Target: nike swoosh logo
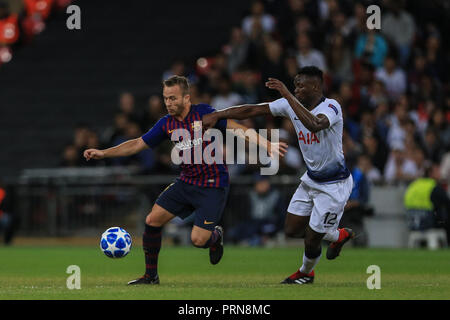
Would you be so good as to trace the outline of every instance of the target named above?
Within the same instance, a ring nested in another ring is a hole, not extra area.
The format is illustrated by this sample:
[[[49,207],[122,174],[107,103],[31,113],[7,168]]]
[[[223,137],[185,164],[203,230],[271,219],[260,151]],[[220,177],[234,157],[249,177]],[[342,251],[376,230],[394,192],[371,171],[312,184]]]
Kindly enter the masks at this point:
[[[209,222],[205,220],[204,221],[205,226],[206,225],[212,224],[215,222]]]
[[[169,134],[176,130],[177,129],[173,129],[171,130],[168,131]]]

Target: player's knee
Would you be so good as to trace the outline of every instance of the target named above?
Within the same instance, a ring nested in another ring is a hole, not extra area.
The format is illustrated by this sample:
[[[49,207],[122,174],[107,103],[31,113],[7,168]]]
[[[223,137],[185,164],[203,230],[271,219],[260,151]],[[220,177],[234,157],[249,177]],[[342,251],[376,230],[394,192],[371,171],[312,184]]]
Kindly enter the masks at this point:
[[[199,236],[194,234],[191,234],[191,240],[192,244],[196,247],[203,248],[208,240],[204,237]]]
[[[303,238],[304,236],[304,230],[297,230],[299,229],[291,226],[286,225],[284,229],[284,232],[286,237],[295,238]]]
[[[160,219],[157,219],[156,215],[152,214],[152,212],[151,212],[146,216],[145,223],[146,224],[150,226],[157,227],[161,227],[162,225],[161,221],[158,220]]]
[[[191,235],[191,241],[194,246],[198,248],[205,248],[205,246],[211,236],[210,234],[203,234],[200,232],[192,232]]]
[[[292,238],[295,237],[296,232],[291,228],[287,227],[285,227],[284,232],[286,237]]]

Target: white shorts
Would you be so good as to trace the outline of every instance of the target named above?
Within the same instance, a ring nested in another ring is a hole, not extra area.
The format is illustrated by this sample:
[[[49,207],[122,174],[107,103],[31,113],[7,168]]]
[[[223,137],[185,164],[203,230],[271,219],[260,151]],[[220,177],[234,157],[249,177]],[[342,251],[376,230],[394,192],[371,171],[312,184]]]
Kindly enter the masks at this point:
[[[312,180],[305,174],[301,179],[301,183],[292,197],[287,211],[292,214],[300,216],[310,216],[309,226],[315,231],[319,233],[328,233],[337,229],[348,199],[352,191],[353,185],[353,180],[351,175],[346,179],[341,181],[325,184],[320,184]]]

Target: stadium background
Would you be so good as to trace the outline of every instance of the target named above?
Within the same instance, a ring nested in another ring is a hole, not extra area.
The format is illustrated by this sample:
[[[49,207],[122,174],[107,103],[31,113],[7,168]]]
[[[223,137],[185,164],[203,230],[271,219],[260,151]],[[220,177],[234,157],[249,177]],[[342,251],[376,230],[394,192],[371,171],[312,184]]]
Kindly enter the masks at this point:
[[[317,1],[311,0],[263,1],[265,13],[260,26],[252,22],[252,1],[169,1],[165,2],[141,1],[115,2],[109,1],[31,0],[1,1],[9,5],[10,13],[3,12],[3,19],[12,17],[15,27],[3,33],[0,49],[0,137],[2,148],[0,160],[0,178],[9,198],[7,210],[18,221],[17,242],[46,237],[97,239],[103,230],[112,225],[121,225],[139,238],[143,219],[160,191],[172,180],[177,171],[170,163],[168,145],[132,158],[86,163],[81,157],[84,147],[108,147],[146,132],[165,110],[161,102],[161,80],[172,74],[183,74],[193,82],[193,102],[206,102],[219,109],[231,105],[274,100],[277,96],[265,89],[263,83],[268,76],[280,78],[292,89],[292,78],[302,64],[314,64],[326,70],[326,96],[336,98],[341,104],[345,113],[344,152],[350,168],[360,167],[370,183],[367,205],[374,213],[363,217],[368,247],[406,247],[408,234],[403,199],[405,189],[412,180],[425,174],[425,169],[432,164],[439,165],[442,184],[447,185],[450,178],[450,140],[449,50],[444,31],[449,30],[449,4],[445,1],[405,1],[401,17],[396,21],[391,6],[401,1]],[[280,202],[275,219],[279,226],[290,198],[304,169],[295,134],[287,120],[264,118],[244,122],[248,126],[258,128],[283,128],[282,137],[289,142],[290,149],[278,175],[269,178],[273,189],[279,192]],[[256,180],[256,166],[231,166],[232,186],[223,224],[228,231],[250,217],[249,196]],[[382,29],[374,34],[366,30],[366,6],[376,3],[381,9]],[[81,9],[81,30],[67,30],[65,7],[76,3]],[[187,230],[180,220],[166,227],[166,239],[187,244]],[[269,245],[287,245],[286,239],[280,233],[264,244]],[[387,74],[385,68],[389,62],[397,65],[392,74]],[[373,51],[368,51],[367,39],[375,36]],[[185,230],[185,237],[176,239],[170,235],[183,233],[175,230]],[[389,20],[390,28],[382,24]]]

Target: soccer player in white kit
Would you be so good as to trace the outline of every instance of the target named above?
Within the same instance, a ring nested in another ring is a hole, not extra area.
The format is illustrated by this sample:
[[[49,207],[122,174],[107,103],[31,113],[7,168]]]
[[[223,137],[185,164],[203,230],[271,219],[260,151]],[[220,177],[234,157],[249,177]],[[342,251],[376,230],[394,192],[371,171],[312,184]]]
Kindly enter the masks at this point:
[[[287,284],[309,284],[314,282],[314,269],[321,257],[321,244],[323,239],[331,242],[327,251],[327,259],[334,259],[338,256],[343,245],[356,235],[350,228],[338,228],[346,203],[352,191],[353,181],[350,172],[346,166],[342,146],[343,122],[341,107],[337,101],[323,97],[323,74],[321,70],[313,66],[302,67],[294,80],[295,88],[295,97],[280,80],[270,78],[266,83],[267,88],[278,90],[283,97],[270,103],[263,103],[255,105],[241,105],[205,115],[202,120],[204,129],[212,127],[220,119],[235,119],[239,120],[262,115],[270,115],[287,117],[291,119],[296,131],[300,147],[307,170],[301,178],[300,184],[293,196],[288,208],[285,223],[285,234],[289,237],[304,237],[305,248],[301,267],[293,274],[281,282]]]

